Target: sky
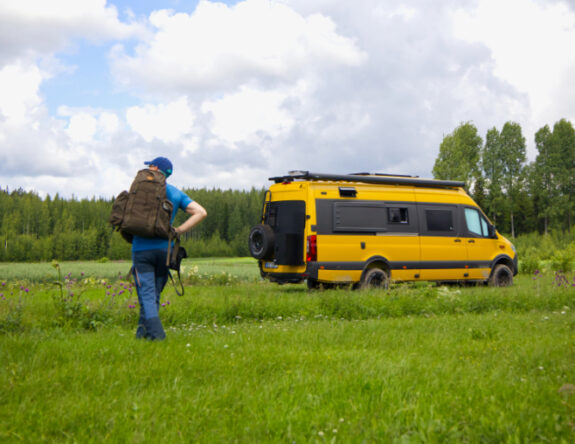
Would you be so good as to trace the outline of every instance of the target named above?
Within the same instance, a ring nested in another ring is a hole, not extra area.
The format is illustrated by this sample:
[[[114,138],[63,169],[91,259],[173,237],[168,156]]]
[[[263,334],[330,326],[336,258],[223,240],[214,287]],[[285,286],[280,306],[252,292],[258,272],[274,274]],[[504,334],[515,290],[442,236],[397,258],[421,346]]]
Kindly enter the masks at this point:
[[[564,118],[575,123],[575,0],[341,0],[30,0],[0,0],[0,189],[12,191],[18,189],[67,198],[111,198],[127,188],[144,162],[163,155],[175,164],[170,183],[182,188],[246,189],[268,187],[270,178],[295,170],[342,174],[362,172],[403,174],[429,178],[443,138],[463,122],[473,122],[483,140],[488,129],[513,121],[520,124],[527,142],[528,160],[535,160],[534,133],[540,128]]]

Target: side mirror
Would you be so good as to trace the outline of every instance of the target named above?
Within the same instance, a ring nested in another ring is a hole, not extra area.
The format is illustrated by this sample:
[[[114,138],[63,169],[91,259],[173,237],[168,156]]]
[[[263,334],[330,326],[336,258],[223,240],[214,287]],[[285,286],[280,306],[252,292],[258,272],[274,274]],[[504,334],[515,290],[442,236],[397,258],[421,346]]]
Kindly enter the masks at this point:
[[[494,225],[489,225],[488,232],[490,238],[496,238],[496,229]]]

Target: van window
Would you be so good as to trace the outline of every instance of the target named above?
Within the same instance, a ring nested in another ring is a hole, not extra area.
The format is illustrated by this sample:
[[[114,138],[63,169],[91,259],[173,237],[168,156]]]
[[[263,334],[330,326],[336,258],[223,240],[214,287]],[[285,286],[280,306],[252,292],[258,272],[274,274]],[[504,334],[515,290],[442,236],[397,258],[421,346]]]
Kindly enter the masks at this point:
[[[454,232],[453,214],[452,210],[429,209],[425,210],[427,231],[440,232],[444,232],[449,233]]]
[[[488,223],[478,210],[471,208],[465,208],[465,219],[467,226],[468,231],[473,234],[483,237],[489,237]]]
[[[391,224],[409,224],[408,212],[408,208],[394,207],[390,207],[388,210],[388,222]]]
[[[360,232],[374,232],[385,230],[386,209],[382,204],[362,202],[335,202],[333,208],[333,227],[334,231]]]

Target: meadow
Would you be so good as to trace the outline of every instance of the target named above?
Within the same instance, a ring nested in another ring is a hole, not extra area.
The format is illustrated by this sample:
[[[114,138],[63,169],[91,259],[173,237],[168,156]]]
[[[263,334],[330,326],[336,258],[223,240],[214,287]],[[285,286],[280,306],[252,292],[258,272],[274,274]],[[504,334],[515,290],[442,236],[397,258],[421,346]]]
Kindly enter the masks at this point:
[[[343,289],[309,292],[303,284],[279,286],[262,281],[253,259],[185,259],[182,277],[187,291],[183,297],[177,296],[171,283],[165,289],[161,314],[169,338],[161,343],[134,340],[137,311],[136,296],[126,277],[130,262],[77,262],[30,264],[0,264],[0,442],[461,442],[575,442],[575,280],[573,274],[540,271],[518,276],[513,287],[441,286],[426,283],[393,285],[389,290],[354,291]]]

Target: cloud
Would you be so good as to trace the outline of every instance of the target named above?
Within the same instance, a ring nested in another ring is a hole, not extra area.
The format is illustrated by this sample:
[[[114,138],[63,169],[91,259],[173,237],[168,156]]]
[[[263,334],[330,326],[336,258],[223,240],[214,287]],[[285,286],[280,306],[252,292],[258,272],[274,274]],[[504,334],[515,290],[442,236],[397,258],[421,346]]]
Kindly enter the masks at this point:
[[[193,14],[177,13],[166,10],[151,13],[150,22],[155,29],[154,37],[140,43],[132,56],[120,45],[111,54],[112,69],[120,84],[125,87],[156,93],[200,92],[234,90],[240,85],[251,83],[276,86],[296,82],[303,75],[318,68],[323,69],[341,66],[358,66],[365,58],[365,54],[357,47],[352,39],[337,34],[335,23],[328,17],[318,14],[305,17],[283,4],[267,0],[248,0],[229,7],[223,4],[201,0]]]
[[[121,22],[118,18],[117,11],[113,5],[107,7],[106,0],[53,0],[49,1],[39,0],[0,1],[0,65],[24,57],[44,55],[65,49],[71,42],[73,38],[82,38],[97,42],[105,41],[110,39],[127,38],[133,35],[142,35],[145,31],[141,25]]]
[[[150,142],[157,138],[167,143],[172,143],[180,141],[184,136],[192,131],[195,117],[193,112],[190,108],[185,97],[181,97],[180,99],[166,104],[138,106],[128,108],[127,113],[127,122],[131,129],[142,137],[146,142]]]
[[[494,76],[511,85],[528,98],[531,116],[523,116],[522,120],[528,131],[527,135],[531,142],[535,130],[547,123],[551,124],[562,118],[575,119],[575,110],[572,105],[572,76],[568,73],[575,74],[575,13],[563,2],[543,2],[519,0],[511,0],[504,2],[493,0],[482,0],[475,9],[459,9],[454,14],[454,33],[456,37],[468,42],[485,45],[489,50],[492,61],[492,72]]]

